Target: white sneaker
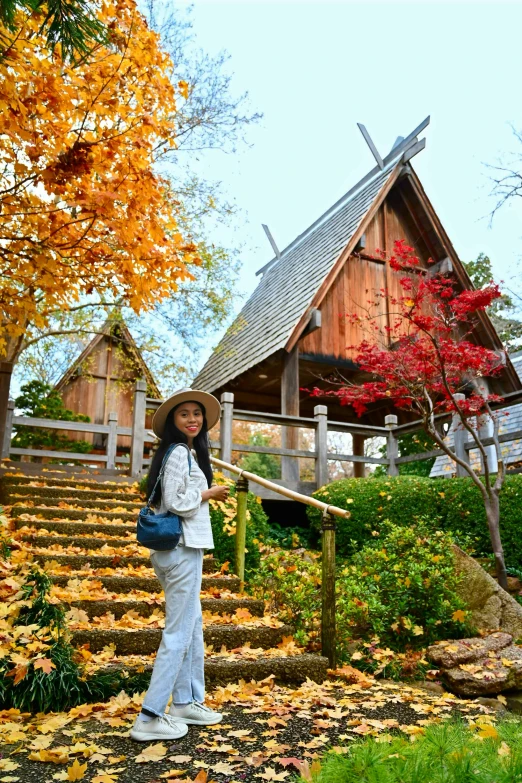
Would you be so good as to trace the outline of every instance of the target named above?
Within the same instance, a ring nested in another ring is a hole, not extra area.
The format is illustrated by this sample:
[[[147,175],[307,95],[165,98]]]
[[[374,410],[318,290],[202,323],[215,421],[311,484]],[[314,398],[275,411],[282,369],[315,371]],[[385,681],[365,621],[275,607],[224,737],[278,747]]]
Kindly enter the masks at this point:
[[[186,723],[176,719],[168,714],[162,716],[148,721],[144,721],[137,717],[133,727],[130,732],[130,736],[133,740],[140,741],[167,740],[178,739],[186,735],[188,731]]]
[[[201,703],[195,701],[185,706],[181,707],[170,706],[169,715],[186,724],[197,725],[213,725],[221,722],[223,718],[222,714],[215,711]]]

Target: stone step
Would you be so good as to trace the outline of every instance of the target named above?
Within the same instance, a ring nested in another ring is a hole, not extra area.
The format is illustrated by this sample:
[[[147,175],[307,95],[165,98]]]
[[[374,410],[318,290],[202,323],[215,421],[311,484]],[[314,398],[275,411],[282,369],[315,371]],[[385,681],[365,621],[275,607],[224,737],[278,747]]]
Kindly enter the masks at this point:
[[[79,487],[87,489],[99,489],[103,492],[108,491],[114,491],[120,488],[129,493],[138,493],[137,482],[125,476],[117,476],[109,478],[105,476],[97,476],[89,478],[84,475],[70,473],[66,476],[46,475],[42,475],[41,472],[31,475],[16,475],[8,471],[1,474],[2,485],[6,487],[18,486],[37,485],[40,487],[65,487],[74,488]]]
[[[54,561],[61,565],[68,565],[77,570],[81,570],[83,566],[91,565],[92,569],[130,566],[137,567],[143,566],[149,569],[152,577],[153,571],[149,555],[143,557],[139,556],[111,555],[69,554],[64,554],[54,553],[51,549],[45,554],[33,552],[32,547],[27,547],[27,551],[33,554],[34,560],[42,565],[46,562]],[[206,573],[212,573],[219,568],[213,558],[203,558],[203,571]],[[53,537],[52,543],[57,543]]]
[[[90,537],[86,536],[56,535],[54,536],[37,533],[22,533],[18,538],[19,541],[29,542],[37,547],[51,546],[57,544],[63,546],[71,546],[80,547],[88,549],[98,549],[108,544],[112,547],[123,547],[132,544],[137,544],[136,537],[132,531],[129,531],[129,537],[125,538]]]
[[[162,629],[96,629],[72,631],[71,640],[73,645],[78,647],[88,644],[90,652],[98,652],[108,645],[115,644],[115,652],[119,655],[131,654],[140,655],[148,655],[156,652],[161,641]],[[204,631],[204,637],[205,643],[217,649],[224,647],[229,650],[244,646],[248,641],[253,648],[261,648],[265,649],[274,647],[281,642],[283,636],[292,636],[292,627],[284,625],[274,629],[266,626],[252,627],[236,625],[215,624],[205,626]]]
[[[151,594],[161,592],[161,585],[155,577],[131,576],[98,576],[85,572],[72,571],[63,575],[56,575],[49,573],[52,583],[61,586],[65,587],[70,579],[79,578],[83,580],[90,579],[101,583],[104,588],[115,593],[125,593],[134,589],[147,591]],[[207,577],[203,576],[202,581],[202,590],[206,591],[213,590],[225,590],[236,593],[240,591],[240,581],[238,577],[232,576]]]
[[[64,509],[56,507],[42,506],[13,506],[10,513],[12,518],[18,518],[26,514],[37,517],[40,519],[52,519],[88,520],[88,518],[94,516],[109,520],[113,519],[136,524],[138,513],[122,512],[98,512],[85,509]]]
[[[72,536],[83,533],[102,533],[110,536],[114,535],[125,537],[127,533],[132,533],[135,537],[136,525],[105,524],[93,522],[73,521],[63,521],[45,520],[29,521],[18,518],[14,520],[14,526],[16,530],[20,530],[25,527],[28,527],[61,533],[67,536]]]
[[[258,682],[274,674],[276,684],[300,684],[309,679],[316,682],[321,683],[327,679],[328,659],[316,654],[300,654],[292,656],[253,657],[253,659],[240,659],[236,660],[218,657],[214,658],[210,657],[205,660],[205,681],[208,685],[219,686],[224,686],[242,679],[248,682],[253,680]],[[151,672],[153,665],[147,665],[143,668],[137,662],[126,663],[126,658],[122,657],[120,662],[103,665],[95,670],[98,674],[111,675],[124,670],[132,675],[135,670]]]
[[[149,617],[156,608],[164,612],[164,599],[159,603],[150,604],[144,601],[120,601],[108,599],[106,600],[81,600],[69,602],[63,602],[64,608],[76,607],[86,612],[90,618],[98,617],[110,612],[118,619],[131,610],[143,617]],[[253,617],[263,616],[264,610],[264,601],[247,597],[243,598],[225,598],[221,599],[211,598],[201,598],[202,611],[211,611],[214,614],[234,614],[238,608],[248,609]]]
[[[66,502],[72,505],[80,505],[85,509],[100,508],[107,509],[122,507],[130,511],[138,510],[145,502],[141,496],[136,496],[135,501],[107,499],[98,495],[92,499],[88,499],[83,496],[79,497],[81,490],[25,487],[9,490],[4,493],[5,501],[10,504],[31,502],[41,506],[56,506],[58,502]]]

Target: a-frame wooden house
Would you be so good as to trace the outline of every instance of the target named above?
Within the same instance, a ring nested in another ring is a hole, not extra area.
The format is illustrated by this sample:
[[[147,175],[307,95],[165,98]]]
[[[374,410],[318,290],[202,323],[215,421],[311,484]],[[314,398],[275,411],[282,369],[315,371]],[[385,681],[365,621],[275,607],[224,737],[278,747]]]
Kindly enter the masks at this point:
[[[313,416],[313,408],[320,400],[312,398],[300,388],[321,384],[318,378],[338,369],[355,381],[360,377],[348,346],[359,343],[364,335],[342,315],[354,313],[372,297],[376,289],[386,289],[390,296],[400,295],[398,276],[376,251],[391,252],[396,240],[403,239],[416,250],[424,269],[442,269],[453,275],[459,288],[472,288],[472,284],[427,196],[411,163],[411,158],[424,147],[424,140],[418,141],[417,134],[427,125],[427,120],[405,139],[399,141],[383,161],[373,147],[378,165],[323,215],[259,271],[260,282],[192,385],[219,395],[225,391],[234,392],[236,408],[292,415]],[[502,374],[490,382],[491,390],[502,395],[521,389],[521,383],[509,359],[505,356]],[[473,339],[502,353],[503,346],[487,314],[480,314]],[[380,403],[369,410],[362,422],[371,425],[383,425],[386,413],[399,413],[400,424],[407,420],[406,415]],[[353,410],[328,399],[328,419],[342,422],[357,421]]]
[[[87,415],[93,423],[107,424],[110,412],[118,413],[118,425],[124,427],[132,427],[133,402],[135,381],[144,378],[147,383],[148,397],[161,398],[160,392],[150,370],[144,360],[126,324],[118,319],[109,319],[64,374],[55,387],[60,392],[65,405],[69,410]],[[69,438],[92,440],[94,446],[103,446],[102,440],[105,436],[68,432]],[[120,435],[118,439],[118,448],[125,450],[130,448],[130,437]],[[152,415],[148,415],[146,423],[147,428],[151,426]]]

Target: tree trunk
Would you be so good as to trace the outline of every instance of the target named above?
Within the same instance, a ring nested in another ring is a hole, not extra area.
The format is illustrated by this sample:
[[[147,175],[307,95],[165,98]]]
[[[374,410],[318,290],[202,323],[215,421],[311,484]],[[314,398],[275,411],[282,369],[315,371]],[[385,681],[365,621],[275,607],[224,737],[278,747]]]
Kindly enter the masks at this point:
[[[490,538],[495,559],[496,573],[499,585],[505,590],[507,590],[507,575],[502,544],[500,536],[499,524],[500,510],[498,494],[493,492],[485,503],[485,507],[488,526],[490,534]]]

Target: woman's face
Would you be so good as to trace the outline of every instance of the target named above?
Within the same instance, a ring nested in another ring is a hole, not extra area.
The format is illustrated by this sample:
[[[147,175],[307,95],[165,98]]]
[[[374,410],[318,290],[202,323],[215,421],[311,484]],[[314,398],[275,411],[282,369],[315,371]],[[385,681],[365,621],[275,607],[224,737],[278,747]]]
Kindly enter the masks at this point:
[[[174,411],[174,422],[177,428],[185,434],[190,441],[201,431],[203,424],[203,410],[197,403],[191,402],[187,402],[182,404]]]

